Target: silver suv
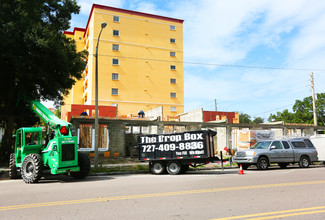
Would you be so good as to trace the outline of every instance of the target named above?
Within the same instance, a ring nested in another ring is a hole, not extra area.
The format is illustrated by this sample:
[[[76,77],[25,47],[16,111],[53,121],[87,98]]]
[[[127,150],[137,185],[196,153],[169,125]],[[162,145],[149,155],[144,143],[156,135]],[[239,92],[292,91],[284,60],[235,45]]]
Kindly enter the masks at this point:
[[[233,159],[233,161],[239,165],[242,165],[243,169],[247,169],[251,165],[256,165],[258,169],[264,170],[268,168],[271,163],[277,163],[282,168],[286,168],[289,163],[299,163],[299,166],[305,168],[309,167],[309,165],[318,160],[317,156],[317,152],[315,148],[309,139],[305,138],[294,138],[292,139],[274,140],[270,140],[262,141],[258,142],[249,149],[245,150],[237,151]]]

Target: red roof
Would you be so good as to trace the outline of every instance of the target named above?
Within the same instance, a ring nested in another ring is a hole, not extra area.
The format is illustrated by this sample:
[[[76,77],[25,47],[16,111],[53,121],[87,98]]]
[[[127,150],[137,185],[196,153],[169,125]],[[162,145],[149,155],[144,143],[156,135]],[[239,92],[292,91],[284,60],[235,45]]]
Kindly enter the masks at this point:
[[[73,31],[73,32],[68,31],[64,31],[64,34],[73,35],[74,35],[76,30],[77,31],[85,32],[86,29],[82,28],[79,28],[75,27]]]
[[[143,17],[145,17],[158,19],[168,21],[180,23],[183,23],[184,21],[184,20],[167,17],[151,14],[135,11],[118,8],[107,6],[97,4],[93,4],[88,20],[85,30],[85,34],[88,27],[91,17],[93,13],[94,8],[97,8],[112,11],[126,13],[133,15],[145,16]]]

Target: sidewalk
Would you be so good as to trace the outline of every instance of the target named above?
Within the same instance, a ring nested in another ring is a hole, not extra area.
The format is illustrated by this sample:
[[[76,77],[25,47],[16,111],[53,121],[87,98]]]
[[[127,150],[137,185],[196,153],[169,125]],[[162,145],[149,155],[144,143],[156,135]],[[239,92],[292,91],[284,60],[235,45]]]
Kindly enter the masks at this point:
[[[93,175],[116,174],[138,173],[149,173],[148,167],[149,163],[142,163],[138,162],[140,163],[133,163],[113,164],[99,164],[98,167],[98,171],[94,172],[94,166],[92,163],[91,167],[91,170],[89,175]],[[7,167],[0,167],[0,180],[5,179],[9,179],[9,168]],[[119,169],[119,168],[123,168],[124,169]]]
[[[0,180],[4,179],[8,179],[9,177],[9,169],[7,168],[2,168],[1,166],[0,171]]]

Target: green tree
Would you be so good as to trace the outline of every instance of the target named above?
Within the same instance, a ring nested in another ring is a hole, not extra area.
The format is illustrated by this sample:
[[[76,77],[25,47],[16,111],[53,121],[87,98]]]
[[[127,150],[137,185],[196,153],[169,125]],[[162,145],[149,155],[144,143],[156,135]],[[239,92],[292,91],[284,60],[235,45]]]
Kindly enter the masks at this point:
[[[292,122],[294,117],[294,114],[288,111],[290,110],[286,109],[284,110],[282,111],[284,112],[278,112],[275,114],[271,114],[269,117],[269,121],[271,121],[271,119],[276,119],[274,120],[279,121]]]
[[[251,118],[248,114],[242,113],[240,113],[239,116],[239,123],[242,124],[250,124],[252,122],[250,118]]]
[[[1,51],[0,56],[1,75],[0,90],[0,120],[5,131],[0,150],[0,156],[2,160],[7,159],[12,149],[12,134],[17,127],[31,125],[35,121],[29,109],[29,100],[54,100],[57,104],[61,102],[63,96],[67,94],[72,85],[80,78],[85,65],[86,52],[77,52],[75,42],[65,37],[63,32],[69,28],[72,13],[79,13],[80,8],[74,0],[2,0],[0,6],[0,47]]]
[[[264,119],[260,117],[258,117],[254,118],[255,119],[251,122],[254,124],[264,123]]]
[[[296,101],[293,107],[293,111],[292,113],[288,110],[286,109],[282,112],[278,112],[275,114],[271,114],[268,120],[273,119],[277,121],[284,121],[290,123],[302,123],[313,124],[314,121],[313,116],[313,112],[312,97],[310,96],[308,97],[307,97],[302,100],[296,100]],[[325,125],[325,93],[321,93],[317,94],[316,106],[316,110],[318,121],[318,125]]]

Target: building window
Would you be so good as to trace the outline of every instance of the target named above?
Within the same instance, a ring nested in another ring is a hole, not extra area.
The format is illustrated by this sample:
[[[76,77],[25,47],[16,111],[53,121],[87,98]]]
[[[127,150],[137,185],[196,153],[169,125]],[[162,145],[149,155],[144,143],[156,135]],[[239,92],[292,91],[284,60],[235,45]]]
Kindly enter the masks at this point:
[[[170,69],[172,70],[176,70],[176,66],[174,65],[170,65]]]
[[[176,40],[174,38],[170,38],[170,43],[176,43]]]
[[[114,58],[112,60],[112,64],[115,65],[119,65],[119,60]]]
[[[170,95],[171,98],[176,98],[176,93],[171,92]]]
[[[112,80],[119,80],[119,74],[117,73],[112,73]]]
[[[119,51],[119,45],[117,44],[113,44],[112,47],[113,51]]]
[[[113,36],[119,36],[119,30],[113,30]]]
[[[176,79],[171,78],[170,81],[171,84],[176,84]]]
[[[116,88],[112,88],[112,95],[118,95],[118,89]]]
[[[171,112],[176,112],[176,107],[173,107],[173,105],[170,109]]]
[[[170,30],[176,30],[176,27],[174,25],[170,25]]]
[[[175,57],[176,56],[176,52],[170,52],[170,56]]]
[[[113,16],[113,21],[115,22],[119,22],[119,16]]]

